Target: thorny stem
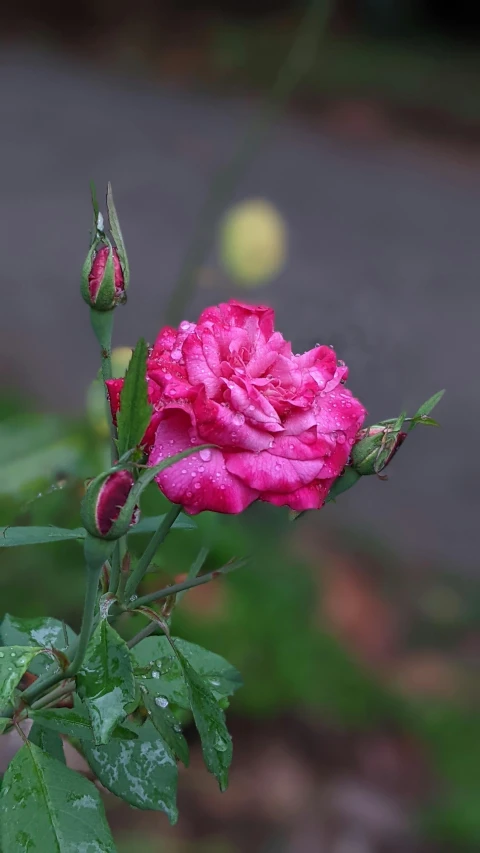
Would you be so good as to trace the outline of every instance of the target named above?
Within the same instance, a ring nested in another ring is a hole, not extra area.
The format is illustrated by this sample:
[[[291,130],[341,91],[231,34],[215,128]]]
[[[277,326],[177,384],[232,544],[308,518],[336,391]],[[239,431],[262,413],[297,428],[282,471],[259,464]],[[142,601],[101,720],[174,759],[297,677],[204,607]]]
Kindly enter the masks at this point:
[[[98,585],[102,566],[95,569],[87,566],[87,581],[81,630],[78,639],[73,659],[65,671],[52,673],[44,678],[40,678],[22,693],[22,699],[25,703],[30,705],[35,699],[60,681],[72,677],[77,674],[82,664],[91,635],[94,621],[94,615],[98,589]]]
[[[91,323],[96,338],[100,346],[101,358],[101,368],[107,411],[107,416],[109,424],[111,440],[111,460],[113,465],[116,460],[116,447],[115,442],[116,432],[110,412],[110,408],[106,384],[106,381],[112,379],[112,366],[111,362],[112,346],[112,338],[114,314],[114,308],[110,311],[99,311],[92,308],[90,311]]]
[[[127,646],[131,649],[143,640],[152,634],[157,630],[158,626],[155,622],[150,622],[139,632],[127,642]]]
[[[242,567],[248,563],[249,558],[246,557],[229,561],[227,564],[217,569],[195,578],[189,579],[143,596],[136,599],[131,608],[136,609],[150,603],[170,596],[209,582],[219,576],[227,574],[237,569]]]
[[[164,540],[181,511],[181,506],[173,505],[165,516],[156,531],[151,538],[145,550],[133,571],[126,585],[125,596],[127,601],[134,594],[150,565],[158,548]]]
[[[38,710],[58,701],[60,699],[74,691],[75,687],[75,682],[73,679],[65,682],[52,690],[31,704],[30,709],[33,710]]]
[[[112,560],[112,564],[110,576],[109,592],[117,593],[123,561],[127,548],[126,541],[126,537],[122,537],[116,542]]]

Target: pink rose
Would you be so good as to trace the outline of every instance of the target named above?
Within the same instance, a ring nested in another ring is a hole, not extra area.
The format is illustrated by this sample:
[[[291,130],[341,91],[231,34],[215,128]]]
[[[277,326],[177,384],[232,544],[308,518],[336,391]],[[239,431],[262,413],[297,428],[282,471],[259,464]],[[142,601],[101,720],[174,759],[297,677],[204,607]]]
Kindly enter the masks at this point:
[[[333,482],[343,470],[366,413],[364,407],[344,386],[348,371],[329,346],[318,346],[302,355],[293,355],[290,345],[274,327],[274,311],[268,307],[248,305],[233,301],[203,311],[197,324],[182,321],[178,330],[168,327],[161,331],[148,359],[147,372],[149,396],[155,410],[143,441],[150,466],[194,444],[213,443],[220,449],[203,450],[168,468],[157,477],[158,485],[170,501],[182,505],[191,515],[206,510],[237,514],[257,499],[299,510],[321,508]],[[108,382],[113,417],[118,409],[122,380]]]

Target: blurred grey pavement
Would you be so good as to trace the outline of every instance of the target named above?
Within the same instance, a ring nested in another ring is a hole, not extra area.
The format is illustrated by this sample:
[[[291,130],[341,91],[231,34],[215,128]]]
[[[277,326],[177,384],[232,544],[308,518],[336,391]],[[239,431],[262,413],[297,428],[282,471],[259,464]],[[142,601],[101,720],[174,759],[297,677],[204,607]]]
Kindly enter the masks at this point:
[[[362,145],[336,139],[289,116],[280,123],[239,188],[237,198],[264,196],[278,206],[288,222],[290,238],[288,267],[269,287],[246,291],[224,285],[200,288],[188,314],[193,321],[203,305],[232,297],[273,304],[277,312],[277,326],[299,351],[319,341],[332,344],[350,367],[349,385],[370,411],[369,421],[397,415],[404,406],[411,413],[430,395],[444,386],[448,392],[437,412],[442,430],[417,430],[390,469],[388,484],[371,477],[318,517],[318,525],[349,525],[381,538],[403,555],[468,571],[476,571],[480,520],[478,495],[480,398],[478,382],[480,298],[480,168],[443,164],[400,145]],[[249,102],[184,92],[131,77],[107,76],[65,58],[23,46],[0,49],[0,261],[1,265],[0,358],[2,387],[20,386],[47,409],[81,410],[87,384],[97,369],[97,356],[89,327],[88,312],[79,297],[79,273],[87,250],[90,222],[89,181],[93,178],[100,189],[111,179],[132,269],[128,306],[117,311],[116,344],[134,344],[140,334],[153,341],[212,174],[228,157],[255,109]]]

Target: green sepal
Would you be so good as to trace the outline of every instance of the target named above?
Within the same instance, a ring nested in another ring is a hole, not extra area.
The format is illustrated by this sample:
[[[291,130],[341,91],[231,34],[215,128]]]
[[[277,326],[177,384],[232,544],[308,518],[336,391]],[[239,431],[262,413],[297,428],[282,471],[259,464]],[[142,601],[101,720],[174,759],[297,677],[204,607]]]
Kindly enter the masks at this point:
[[[148,393],[146,375],[147,353],[147,346],[145,340],[141,338],[136,346],[127,369],[120,397],[120,408],[117,416],[118,452],[120,456],[140,444],[149,423],[153,407],[148,403]]]
[[[130,272],[128,260],[119,221],[114,202],[111,183],[109,182],[107,186],[107,194],[106,199],[110,228],[117,250],[124,277],[124,292],[128,288],[130,277]]]

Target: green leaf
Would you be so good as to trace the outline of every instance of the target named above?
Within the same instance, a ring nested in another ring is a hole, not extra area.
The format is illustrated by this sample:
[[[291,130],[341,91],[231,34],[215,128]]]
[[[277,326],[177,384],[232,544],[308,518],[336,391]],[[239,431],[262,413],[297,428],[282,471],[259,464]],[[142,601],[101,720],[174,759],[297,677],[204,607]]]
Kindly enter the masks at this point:
[[[17,527],[8,526],[0,528],[0,548],[43,544],[73,540],[82,541],[86,535],[86,530],[82,527],[73,529],[50,526],[43,527],[35,526],[25,526]],[[144,534],[154,532],[162,521],[164,515],[152,517],[146,517],[128,531],[128,535]],[[191,530],[196,529],[196,523],[182,515],[173,523],[173,529],[180,529]]]
[[[93,784],[32,744],[27,744],[21,748],[12,761],[5,775],[0,793],[0,817],[2,850],[12,853],[75,853],[97,851],[104,853],[117,853],[105,817],[103,806],[98,792]]]
[[[125,706],[134,701],[136,693],[130,652],[125,642],[109,624],[107,620],[102,620],[96,629],[89,643],[82,667],[77,677],[78,694],[84,699],[91,720],[95,741],[98,745],[107,743],[114,729],[126,717]]]
[[[165,636],[153,636],[145,639],[132,649],[133,656],[139,668],[140,682],[145,685],[152,696],[162,697],[184,709],[190,709],[189,697],[180,663]],[[176,648],[198,673],[206,679],[209,687],[217,699],[232,695],[242,684],[240,673],[222,657],[199,646],[181,639],[175,639]]]
[[[41,652],[41,649],[22,646],[17,646],[13,645],[0,648],[0,708],[8,705],[13,695],[14,691],[23,675],[27,670],[33,658]]]
[[[144,339],[140,339],[136,346],[126,372],[120,398],[120,409],[117,416],[118,440],[118,452],[120,456],[130,449],[140,444],[150,420],[152,408],[148,401],[148,396],[146,376],[147,346]]]
[[[0,547],[12,547],[26,545],[30,545],[45,544],[70,540],[80,540],[84,538],[86,532],[84,528],[70,529],[52,526],[42,527],[32,526],[12,527],[9,526],[0,528]]]
[[[165,518],[165,514],[149,517],[143,518],[129,530],[128,535],[154,533]],[[197,526],[193,520],[183,514],[180,514],[173,524],[172,529],[194,530]]]
[[[34,721],[39,723],[42,727],[83,741],[94,742],[94,735],[88,711],[78,698],[74,708],[58,708],[44,709],[29,712],[29,717]],[[117,726],[112,733],[112,738],[136,738],[135,734],[122,726]]]
[[[107,186],[107,206],[110,228],[118,253],[124,274],[125,285],[128,286],[129,278],[129,265],[122,234],[118,217],[114,203],[112,189],[110,181]]]
[[[59,734],[42,726],[37,722],[33,724],[28,736],[29,742],[34,744],[60,762],[65,763],[65,758],[62,739]]]
[[[169,707],[169,703],[166,697],[162,696],[155,696],[150,693],[144,687],[142,691],[144,705],[154,726],[160,735],[163,742],[169,749],[172,755],[178,757],[186,767],[189,762],[189,752],[187,743],[182,733],[181,726],[178,720]]]
[[[326,502],[334,502],[340,494],[354,486],[361,477],[362,476],[351,467],[347,466],[344,471],[334,482],[328,494]]]
[[[176,804],[178,773],[176,762],[151,723],[148,721],[137,731],[139,740],[123,741],[112,740],[107,746],[95,746],[87,743],[83,745],[83,752],[90,766],[102,785],[116,795],[137,808],[165,812],[172,824],[176,822],[178,815]]]
[[[441,425],[435,419],[425,416],[419,416],[421,417],[411,419],[415,421],[414,425],[424,425],[438,427]]]
[[[190,664],[177,648],[177,644],[173,641],[177,656],[182,668],[187,687],[190,705],[198,732],[201,740],[204,759],[208,770],[218,779],[220,791],[225,791],[228,785],[228,772],[232,759],[232,740],[226,726],[225,715],[207,682]]]
[[[8,726],[13,722],[10,718],[6,718],[0,717],[0,734],[4,734],[3,733],[7,727]]]
[[[20,645],[37,646],[41,648],[55,648],[68,654],[68,649],[75,639],[76,635],[71,628],[59,620],[49,617],[27,618],[19,618],[6,614],[0,626],[0,640],[2,645]],[[30,669],[35,674],[41,674],[53,663],[45,654],[34,660]]]
[[[410,431],[414,428],[419,421],[423,419],[424,416],[428,416],[431,412],[441,400],[446,390],[441,390],[435,394],[419,407],[412,420],[410,424]]]

